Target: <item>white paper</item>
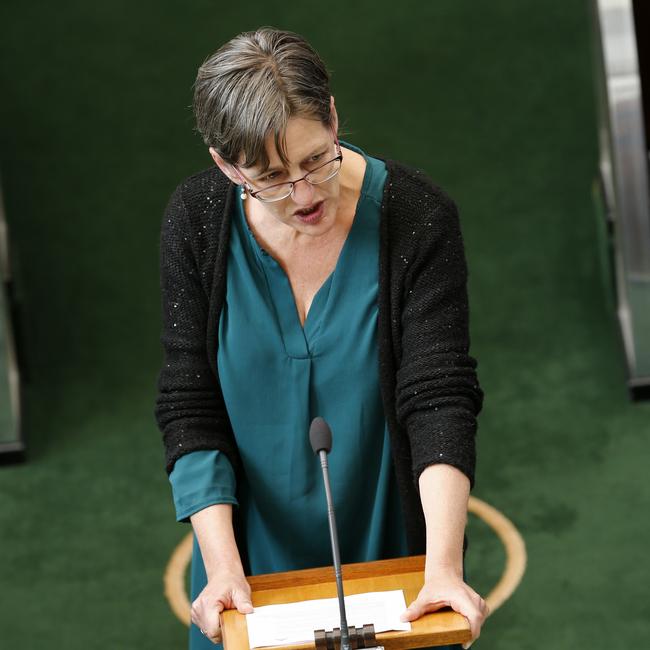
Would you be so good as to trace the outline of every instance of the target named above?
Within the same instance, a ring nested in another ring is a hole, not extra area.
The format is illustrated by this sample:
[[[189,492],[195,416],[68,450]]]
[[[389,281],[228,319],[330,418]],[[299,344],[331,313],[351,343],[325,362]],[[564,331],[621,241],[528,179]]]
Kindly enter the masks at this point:
[[[330,630],[340,626],[340,615],[337,597],[293,603],[256,607],[254,613],[246,615],[250,648],[304,643],[314,641],[314,631],[319,629]],[[346,611],[348,626],[361,627],[366,624],[374,624],[376,633],[392,630],[411,631],[411,624],[402,622],[398,619],[406,608],[404,593],[400,590],[364,593],[345,597]]]

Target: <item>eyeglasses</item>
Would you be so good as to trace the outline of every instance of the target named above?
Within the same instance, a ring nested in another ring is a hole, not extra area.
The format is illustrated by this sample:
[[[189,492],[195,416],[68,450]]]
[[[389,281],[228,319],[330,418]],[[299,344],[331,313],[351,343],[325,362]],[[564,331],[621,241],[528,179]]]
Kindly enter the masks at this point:
[[[305,181],[311,185],[316,185],[321,184],[331,179],[339,173],[343,157],[338,139],[335,139],[336,150],[338,155],[334,158],[320,165],[297,180],[274,184],[255,190],[245,178],[236,165],[233,165],[244,182],[244,185],[250,196],[266,203],[276,202],[284,199],[288,197],[292,194],[297,183]]]

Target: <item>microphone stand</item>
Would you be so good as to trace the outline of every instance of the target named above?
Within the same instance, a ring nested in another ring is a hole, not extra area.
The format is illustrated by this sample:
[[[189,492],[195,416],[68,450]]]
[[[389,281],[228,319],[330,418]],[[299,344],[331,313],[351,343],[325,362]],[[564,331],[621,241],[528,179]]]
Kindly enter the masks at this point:
[[[328,510],[328,518],[335,573],[336,580],[341,622],[340,640],[341,644],[341,650],[350,650],[350,641],[345,606],[341,565],[335,516],[328,469],[327,453],[324,449],[320,449],[319,454],[323,474]]]
[[[314,453],[319,456],[322,470],[328,509],[328,518],[336,581],[341,623],[340,630],[336,628],[332,631],[316,630],[315,635],[316,650],[348,650],[364,649],[384,650],[377,643],[375,635],[374,625],[365,625],[360,628],[348,627],[346,614],[339,547],[334,508],[329,476],[327,455],[331,449],[332,443],[332,437],[330,428],[322,418],[315,418],[310,427],[309,436]]]

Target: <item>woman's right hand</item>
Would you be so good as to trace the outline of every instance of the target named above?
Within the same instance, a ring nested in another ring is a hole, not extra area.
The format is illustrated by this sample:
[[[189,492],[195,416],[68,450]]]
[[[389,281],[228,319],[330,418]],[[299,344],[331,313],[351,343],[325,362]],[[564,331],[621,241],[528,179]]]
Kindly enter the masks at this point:
[[[192,604],[191,609],[191,621],[200,629],[202,633],[214,643],[221,643],[222,639],[219,616],[224,609],[236,609],[242,614],[253,613],[251,598],[251,589],[243,573],[219,572],[210,576],[207,585]]]

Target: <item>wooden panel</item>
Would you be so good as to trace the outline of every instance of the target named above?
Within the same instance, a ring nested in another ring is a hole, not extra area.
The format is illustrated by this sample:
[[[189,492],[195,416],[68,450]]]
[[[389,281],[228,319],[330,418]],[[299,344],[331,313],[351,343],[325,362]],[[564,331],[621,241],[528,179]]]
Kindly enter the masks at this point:
[[[424,555],[376,562],[343,565],[344,591],[346,595],[368,592],[400,589],[404,591],[407,605],[415,599],[423,583]],[[252,591],[253,607],[323,598],[336,597],[336,585],[333,567],[255,576],[248,578]],[[426,615],[412,623],[412,631],[388,632],[377,634],[377,641],[388,650],[398,650],[467,642],[470,638],[469,625],[464,617],[450,610],[445,610]],[[245,616],[233,609],[222,613],[221,622],[225,650],[249,650],[248,636]],[[275,646],[281,650],[314,650],[313,643],[287,646]]]

